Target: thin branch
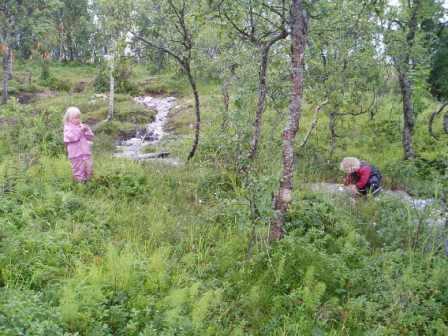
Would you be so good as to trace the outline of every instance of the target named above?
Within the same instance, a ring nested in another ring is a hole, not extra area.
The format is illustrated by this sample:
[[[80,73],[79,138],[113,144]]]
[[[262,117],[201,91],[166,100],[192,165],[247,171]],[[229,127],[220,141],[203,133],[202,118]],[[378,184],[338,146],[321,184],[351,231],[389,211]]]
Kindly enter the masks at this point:
[[[168,3],[170,7],[173,11],[175,15],[178,19],[180,21],[181,21],[181,17],[178,10],[171,0],[168,0]]]
[[[187,50],[192,48],[191,40],[191,36],[189,32],[185,23],[185,3],[183,0],[182,8],[178,9],[173,3],[172,0],[168,0],[168,3],[170,7],[173,11],[178,20],[178,22],[174,24],[178,32],[182,35],[184,43],[183,41],[182,43],[183,45]]]
[[[404,31],[405,29],[405,25],[400,21],[396,19],[395,19],[391,20],[391,21],[388,28],[390,29],[392,28],[391,25],[393,23],[397,24],[400,28],[400,29]]]
[[[262,4],[263,6],[272,12],[278,15],[282,20],[283,22],[286,18],[285,12],[286,14],[286,8],[284,0],[282,6],[271,6],[265,3]]]
[[[328,103],[328,100],[326,100],[317,106],[314,112],[313,120],[309,130],[308,131],[304,139],[299,147],[299,150],[306,146],[311,134],[316,127],[318,122],[318,115],[323,105],[324,105]]]
[[[361,105],[360,112],[336,112],[336,115],[341,116],[349,115],[353,116],[357,116],[369,113],[375,105],[376,101],[376,91],[374,91],[372,101],[367,109],[364,111],[363,105]]]
[[[435,119],[448,105],[448,101],[444,103],[443,103],[441,107],[436,111],[433,112],[430,117],[428,125],[428,130],[430,134],[434,139],[438,139],[438,138],[433,132],[433,124]]]
[[[362,107],[360,112],[347,112],[339,113],[341,112],[334,113],[338,116],[347,116],[345,115],[357,116],[362,115],[368,113],[368,110],[364,111],[362,109]]]
[[[133,32],[130,33],[134,36],[134,37],[147,45],[152,48],[160,50],[168,54],[174,58],[180,63],[182,67],[185,67],[185,63],[184,60],[177,55],[172,51],[171,50],[164,47],[156,44],[140,36]]]
[[[239,27],[238,26],[228,15],[226,11],[225,10],[221,13],[223,13],[223,15],[226,19],[237,32],[241,35],[243,39],[246,39],[250,41],[255,42],[253,39],[253,36],[252,36],[247,32]]]
[[[255,197],[255,195],[250,195],[250,197],[248,196],[247,198],[249,202],[250,212],[251,213],[250,217],[253,225],[249,242],[247,250],[246,258],[248,259],[250,258],[252,254],[252,250],[254,246],[256,237],[256,224],[261,221],[262,217],[256,204]]]
[[[254,22],[253,13],[254,13],[252,5],[252,1],[250,1],[249,7],[250,31],[250,36],[255,37],[255,30],[256,28]]]
[[[270,40],[269,40],[265,46],[265,47],[269,49],[270,48],[277,42],[282,39],[286,38],[288,36],[288,32],[286,30],[282,30],[280,33],[275,36]]]
[[[372,101],[368,108],[367,107],[367,112],[371,112],[370,111],[374,106],[376,102],[376,92],[377,91],[373,90],[373,96]]]
[[[283,29],[284,25],[283,26],[283,21],[282,19],[282,23],[276,23],[265,16],[259,13],[254,13],[254,15],[265,21],[270,24],[274,27],[278,28],[279,29]]]
[[[178,40],[174,39],[166,38],[166,41],[169,42],[177,44],[179,44],[183,45],[183,41],[182,40]]]

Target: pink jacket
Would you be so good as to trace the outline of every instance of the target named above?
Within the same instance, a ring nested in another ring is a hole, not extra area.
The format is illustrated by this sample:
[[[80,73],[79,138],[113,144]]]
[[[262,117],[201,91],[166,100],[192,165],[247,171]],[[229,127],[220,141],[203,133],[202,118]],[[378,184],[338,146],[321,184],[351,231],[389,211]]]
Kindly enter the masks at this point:
[[[87,125],[83,125],[87,128],[83,132],[81,129],[81,125],[77,125],[70,123],[66,123],[64,126],[64,142],[66,146],[69,160],[70,159],[79,157],[83,155],[91,155],[91,140],[93,139],[94,135],[91,129]]]

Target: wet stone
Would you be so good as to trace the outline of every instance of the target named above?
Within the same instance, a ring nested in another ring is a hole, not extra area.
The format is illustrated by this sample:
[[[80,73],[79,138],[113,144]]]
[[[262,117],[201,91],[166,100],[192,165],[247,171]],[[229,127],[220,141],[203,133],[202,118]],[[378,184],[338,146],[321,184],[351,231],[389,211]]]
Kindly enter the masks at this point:
[[[402,203],[410,208],[425,214],[425,219],[424,221],[428,226],[438,228],[444,228],[446,221],[446,215],[441,207],[437,203],[435,199],[420,199],[414,198],[407,193],[403,191],[384,190],[373,199],[378,200],[385,198],[400,200]],[[313,192],[323,193],[351,199],[354,203],[356,198],[350,189],[342,184],[328,183],[310,183],[305,185],[306,188]]]
[[[142,149],[147,146],[158,144],[166,134],[164,127],[168,119],[168,115],[171,109],[173,109],[176,105],[176,97],[156,98],[148,96],[144,96],[142,97],[135,97],[134,100],[148,108],[156,110],[157,113],[153,122],[149,123],[146,127],[137,130],[134,137],[120,142],[116,148],[118,152],[113,155],[117,157],[127,158],[140,161],[156,158],[155,156],[142,153]]]

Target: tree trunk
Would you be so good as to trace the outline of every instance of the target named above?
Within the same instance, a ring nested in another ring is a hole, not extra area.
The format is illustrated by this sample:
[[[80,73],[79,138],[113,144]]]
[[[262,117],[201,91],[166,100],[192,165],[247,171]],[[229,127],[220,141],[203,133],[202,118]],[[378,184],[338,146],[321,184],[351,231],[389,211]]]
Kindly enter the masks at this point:
[[[413,149],[412,138],[413,131],[414,125],[414,114],[412,102],[412,91],[411,84],[408,78],[406,73],[403,71],[399,71],[399,80],[402,98],[403,104],[403,119],[404,123],[403,128],[403,138],[402,138],[404,153],[404,158],[407,160],[415,158],[415,153]]]
[[[72,62],[74,61],[74,47],[71,33],[69,32],[68,31],[67,38],[67,44],[69,52],[69,61]]]
[[[337,112],[333,111],[329,113],[329,125],[330,137],[330,158],[332,158],[336,148],[336,140],[337,136],[336,131],[336,113]]]
[[[196,83],[193,76],[191,72],[190,64],[186,64],[186,66],[184,66],[184,70],[186,71],[189,81],[191,87],[194,95],[195,103],[195,115],[196,119],[194,129],[195,131],[193,144],[189,154],[187,160],[190,160],[194,155],[196,151],[199,142],[200,128],[201,124],[200,111],[200,105],[199,94],[197,88]]]
[[[437,110],[432,113],[429,119],[428,126],[428,131],[430,135],[436,139],[437,139],[437,137],[433,131],[433,124],[435,119],[448,105],[448,101],[444,102],[441,107]],[[444,121],[444,125],[445,127],[445,118],[448,118],[445,114]],[[444,126],[445,133],[447,130]]]
[[[45,81],[49,79],[50,77],[50,60],[45,56],[47,55],[42,55],[41,72],[41,79]]]
[[[225,78],[223,82],[222,89],[223,102],[224,108],[224,112],[221,125],[221,129],[223,130],[226,128],[228,116],[230,97],[229,89],[231,80],[230,78]]]
[[[193,44],[191,40],[184,40],[183,46],[187,49],[189,56],[185,58],[181,58],[175,53],[170,50],[160,46],[158,46],[151,42],[135,34],[134,35],[135,37],[144,43],[152,48],[161,50],[166,53],[172,57],[177,61],[181,68],[182,72],[186,74],[188,78],[194,96],[195,102],[195,118],[196,118],[194,127],[195,131],[193,144],[188,156],[187,161],[191,159],[194,155],[197,149],[199,143],[200,129],[201,124],[200,107],[200,103],[199,94],[197,89],[196,82],[193,76],[190,65],[191,59],[191,48],[192,44]],[[182,23],[180,24],[185,24],[182,18]]]
[[[274,200],[274,217],[272,221],[270,236],[270,240],[277,240],[281,239],[284,233],[284,221],[287,210],[292,199],[293,186],[294,158],[294,141],[299,125],[301,110],[301,104],[303,88],[304,56],[308,29],[302,2],[301,0],[292,0],[291,17],[292,22],[291,33],[291,38],[292,46],[291,50],[292,70],[292,87],[291,100],[289,108],[289,119],[286,127],[283,133],[283,151],[282,155],[283,161],[283,169],[279,189]]]
[[[107,120],[110,121],[112,120],[114,112],[114,92],[115,88],[114,69],[115,55],[112,55],[110,61],[110,83],[109,102]]]
[[[165,54],[162,50],[158,49],[156,49],[155,52],[155,60],[157,72],[161,72],[164,68],[165,62]]]
[[[59,40],[59,50],[58,59],[61,63],[64,59],[64,55],[63,46],[64,41],[63,37],[63,33],[60,31],[58,36]]]
[[[267,73],[268,61],[270,45],[267,46],[263,46],[261,50],[261,58],[259,76],[259,87],[257,107],[256,112],[255,119],[253,127],[253,133],[251,142],[251,146],[249,155],[249,159],[252,160],[256,157],[259,140],[260,135],[261,131],[262,115],[265,109],[265,105],[267,89],[266,79]]]
[[[28,73],[28,87],[31,88],[32,82],[32,73],[30,70]]]
[[[410,54],[415,42],[416,32],[418,28],[417,15],[421,5],[421,0],[415,0],[413,3],[411,17],[407,25],[408,31],[406,36],[407,50],[404,50],[404,59],[396,63],[398,72],[403,105],[403,133],[402,138],[405,160],[415,159],[415,153],[413,149],[412,139],[414,124],[414,115],[412,97],[412,85],[408,77],[410,63],[414,63]]]
[[[13,52],[11,48],[9,48],[10,52],[9,53],[9,59],[8,76],[9,80],[12,80],[13,78],[13,64],[14,56]]]
[[[446,114],[445,112],[443,124],[444,131],[447,135],[448,133],[448,111]]]
[[[225,76],[223,81],[222,90],[224,109],[224,113],[221,125],[221,129],[223,130],[225,129],[227,125],[229,109],[230,101],[230,89],[233,82],[237,79],[236,72],[237,65],[236,63],[229,65],[229,77]]]
[[[3,85],[2,100],[2,104],[6,104],[9,96],[8,92],[9,90],[9,82],[11,75],[12,70],[10,58],[12,57],[11,54],[12,54],[11,49],[8,45],[4,51],[3,60]]]

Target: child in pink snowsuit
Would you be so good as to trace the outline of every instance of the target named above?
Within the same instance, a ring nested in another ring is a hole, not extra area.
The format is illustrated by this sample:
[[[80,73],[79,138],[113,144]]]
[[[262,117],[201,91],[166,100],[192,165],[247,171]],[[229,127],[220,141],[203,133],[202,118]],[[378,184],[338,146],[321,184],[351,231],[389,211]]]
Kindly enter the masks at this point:
[[[73,177],[77,182],[85,182],[91,178],[93,171],[93,164],[91,152],[91,140],[93,139],[94,135],[91,129],[86,125],[81,123],[80,118],[80,110],[76,107],[69,107],[66,112],[64,118],[64,143],[66,147],[68,158],[71,162]]]

